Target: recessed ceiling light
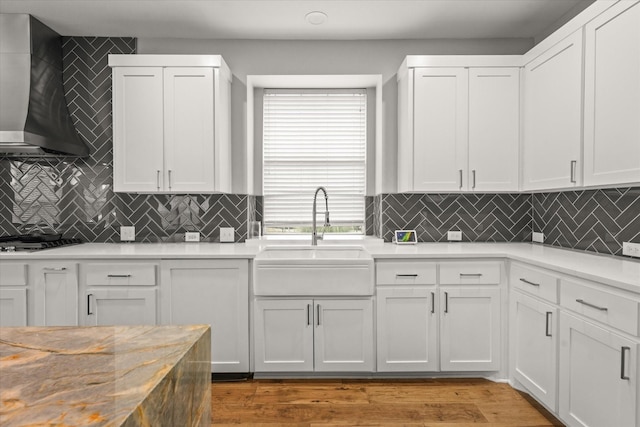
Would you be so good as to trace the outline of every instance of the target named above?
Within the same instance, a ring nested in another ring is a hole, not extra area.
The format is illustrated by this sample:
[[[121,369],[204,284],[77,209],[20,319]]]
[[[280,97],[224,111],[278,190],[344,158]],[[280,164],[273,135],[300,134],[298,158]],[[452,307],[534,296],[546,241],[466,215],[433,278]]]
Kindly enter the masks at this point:
[[[328,16],[324,13],[320,11],[314,11],[307,14],[306,14],[305,18],[307,22],[313,25],[319,25],[323,24],[326,20]]]

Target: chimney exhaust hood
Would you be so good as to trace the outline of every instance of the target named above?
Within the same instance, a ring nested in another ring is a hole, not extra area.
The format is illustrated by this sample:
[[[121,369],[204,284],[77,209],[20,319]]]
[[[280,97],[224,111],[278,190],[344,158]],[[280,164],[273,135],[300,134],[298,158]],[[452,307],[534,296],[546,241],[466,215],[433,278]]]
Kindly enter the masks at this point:
[[[64,95],[62,72],[62,41],[60,35],[30,15],[26,14],[0,14],[0,154],[14,157],[33,156],[64,156],[85,157],[89,155],[89,149],[77,132],[70,116]]]

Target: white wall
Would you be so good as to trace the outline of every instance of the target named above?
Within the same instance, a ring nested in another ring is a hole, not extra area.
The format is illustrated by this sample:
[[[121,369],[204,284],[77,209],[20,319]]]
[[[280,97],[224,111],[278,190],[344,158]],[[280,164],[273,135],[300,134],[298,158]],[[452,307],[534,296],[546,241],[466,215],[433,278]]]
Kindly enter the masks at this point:
[[[397,139],[397,87],[395,75],[400,64],[406,55],[415,54],[489,54],[494,55],[523,54],[533,46],[533,39],[487,39],[473,40],[463,39],[336,41],[272,40],[206,40],[184,39],[150,39],[140,38],[138,42],[138,54],[222,54],[233,74],[232,93],[233,193],[246,193],[246,85],[246,75],[313,74],[379,74],[383,76],[383,143],[384,149],[383,192],[395,192],[397,179],[396,155]]]

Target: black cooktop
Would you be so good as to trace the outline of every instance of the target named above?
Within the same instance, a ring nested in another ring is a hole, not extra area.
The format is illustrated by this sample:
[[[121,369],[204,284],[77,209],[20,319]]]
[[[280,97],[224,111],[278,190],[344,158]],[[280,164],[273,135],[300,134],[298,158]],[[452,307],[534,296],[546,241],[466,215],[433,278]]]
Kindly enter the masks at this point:
[[[25,251],[34,251],[83,243],[81,239],[75,238],[63,238],[61,234],[35,233],[31,234],[14,235],[4,236],[0,236],[0,251],[4,252]]]

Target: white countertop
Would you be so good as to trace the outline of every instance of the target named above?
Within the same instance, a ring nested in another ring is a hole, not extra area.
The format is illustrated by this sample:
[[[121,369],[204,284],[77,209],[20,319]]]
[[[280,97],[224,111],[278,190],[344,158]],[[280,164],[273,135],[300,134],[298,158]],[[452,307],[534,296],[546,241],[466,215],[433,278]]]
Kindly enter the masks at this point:
[[[0,259],[76,259],[80,260],[87,259],[122,258],[131,259],[173,259],[234,258],[254,258],[260,248],[242,243],[85,243],[77,245],[68,246],[40,251],[26,252],[0,253]]]
[[[563,273],[598,282],[630,291],[640,293],[640,260],[606,255],[599,255],[588,252],[564,249],[529,243],[420,243],[416,245],[397,245],[389,243],[378,243],[366,244],[367,249],[375,259],[393,259],[410,258],[433,259],[471,258],[504,258],[524,262]],[[88,243],[30,253],[21,252],[0,254],[0,260],[82,259],[178,259],[237,258],[252,259],[261,249],[261,245],[240,243]]]

